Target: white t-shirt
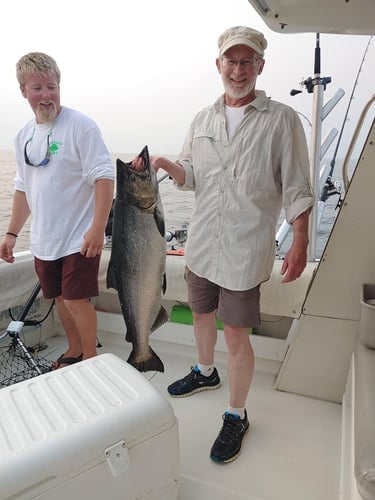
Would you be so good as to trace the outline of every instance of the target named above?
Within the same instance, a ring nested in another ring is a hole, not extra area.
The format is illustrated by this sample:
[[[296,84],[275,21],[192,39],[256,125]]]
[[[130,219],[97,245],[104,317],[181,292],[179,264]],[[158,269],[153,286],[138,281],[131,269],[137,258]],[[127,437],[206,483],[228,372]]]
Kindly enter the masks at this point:
[[[235,131],[237,127],[241,122],[247,105],[242,106],[238,107],[232,107],[225,104],[226,127],[229,140],[232,138]]]
[[[30,240],[30,248],[33,255],[43,260],[54,260],[80,251],[85,233],[91,226],[94,213],[94,186],[97,179],[114,179],[114,170],[109,152],[97,126],[89,117],[77,111],[63,107],[53,123],[38,125],[33,119],[16,135],[15,148],[17,163],[17,171],[14,185],[16,190],[24,191],[31,211]],[[34,167],[25,163],[24,156],[24,148],[27,141],[31,139],[27,146],[27,156],[34,165],[40,163],[45,157],[49,136],[50,161],[44,166]]]

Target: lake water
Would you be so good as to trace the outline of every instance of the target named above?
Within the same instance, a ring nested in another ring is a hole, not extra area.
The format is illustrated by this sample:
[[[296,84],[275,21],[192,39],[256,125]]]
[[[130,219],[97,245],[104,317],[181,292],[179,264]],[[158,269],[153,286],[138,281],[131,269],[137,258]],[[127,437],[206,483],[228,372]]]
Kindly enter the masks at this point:
[[[192,211],[194,200],[194,193],[177,190],[170,179],[164,179],[159,185],[164,211],[166,226],[166,230],[173,232],[178,229],[184,224],[189,222]],[[8,150],[0,150],[0,170],[1,174],[0,193],[0,238],[1,240],[7,228],[11,210],[13,191],[13,180],[15,176],[16,166],[13,152]],[[330,230],[337,214],[335,209],[337,202],[337,196],[332,196],[326,203],[321,223],[318,234],[317,245],[317,257],[319,258],[323,250]],[[27,222],[24,227],[17,240],[16,251],[29,250],[29,222]],[[120,158],[124,161],[130,161],[135,155],[116,153],[111,154],[114,165],[116,158]],[[282,246],[280,254],[283,255],[290,245],[290,241],[292,230]],[[168,156],[172,160],[176,157]],[[284,219],[282,215],[280,222]],[[171,244],[176,242],[173,239]]]
[[[164,179],[159,185],[164,211],[166,225],[166,229],[172,232],[180,228],[183,224],[188,223],[191,215],[194,199],[194,192],[184,192],[177,190],[170,179]],[[16,165],[13,151],[4,150],[0,150],[0,170],[1,174],[0,193],[0,238],[1,240],[8,227],[8,223],[11,211],[13,192],[13,180],[15,176]],[[29,229],[30,223],[27,221],[17,240],[15,251],[29,250]],[[120,158],[124,161],[130,161],[135,155],[116,153],[112,153],[113,164],[115,164],[116,158]],[[168,156],[172,160],[176,157]]]

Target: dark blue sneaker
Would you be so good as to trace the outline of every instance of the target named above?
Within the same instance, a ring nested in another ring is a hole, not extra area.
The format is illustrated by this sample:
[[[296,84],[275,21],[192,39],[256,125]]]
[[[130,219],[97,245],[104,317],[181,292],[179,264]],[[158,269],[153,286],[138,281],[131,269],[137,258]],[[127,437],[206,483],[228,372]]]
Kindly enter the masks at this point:
[[[244,419],[241,419],[238,415],[234,415],[226,412],[223,416],[223,425],[221,430],[211,449],[210,458],[217,462],[225,463],[230,462],[236,459],[240,453],[243,438],[249,428],[249,423],[246,410]]]
[[[200,371],[197,367],[191,367],[191,371],[188,375],[183,378],[178,380],[170,385],[167,389],[170,395],[174,397],[184,397],[203,391],[216,389],[220,387],[220,379],[217,371],[215,367],[210,376],[203,376]]]

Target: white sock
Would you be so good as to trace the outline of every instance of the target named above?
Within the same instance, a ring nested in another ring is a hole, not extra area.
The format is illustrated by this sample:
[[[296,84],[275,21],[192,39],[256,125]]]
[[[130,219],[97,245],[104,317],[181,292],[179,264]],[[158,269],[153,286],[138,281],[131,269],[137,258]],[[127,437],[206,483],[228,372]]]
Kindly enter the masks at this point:
[[[236,408],[229,406],[228,405],[227,413],[234,414],[232,415],[237,415],[242,419],[246,418],[245,417],[245,408]]]
[[[211,375],[212,374],[214,369],[214,365],[213,364],[209,365],[203,365],[199,363],[197,363],[196,367],[198,368],[202,375],[207,377]]]

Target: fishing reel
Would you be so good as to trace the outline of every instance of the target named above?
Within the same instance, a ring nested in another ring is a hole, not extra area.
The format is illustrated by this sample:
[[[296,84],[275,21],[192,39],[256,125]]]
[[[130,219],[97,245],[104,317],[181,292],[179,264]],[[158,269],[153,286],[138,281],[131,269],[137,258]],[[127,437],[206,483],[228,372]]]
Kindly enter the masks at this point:
[[[339,197],[337,202],[336,209],[340,207],[342,202],[342,187],[341,183],[337,180],[333,181],[331,177],[329,176],[328,176],[324,185],[321,191],[320,201],[326,202],[328,198],[334,195],[338,195],[338,197]]]
[[[300,87],[305,87],[308,93],[313,93],[315,85],[319,85],[323,86],[323,89],[326,90],[327,83],[328,84],[332,82],[331,77],[318,77],[314,78],[308,77],[308,78],[300,82]],[[303,92],[302,90],[292,89],[291,90],[289,95],[294,96]]]
[[[187,239],[188,224],[186,223],[182,224],[180,229],[173,231],[175,232],[167,231],[166,231],[165,236],[166,242],[171,242],[174,238],[179,244],[179,245],[183,246]]]

